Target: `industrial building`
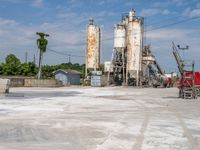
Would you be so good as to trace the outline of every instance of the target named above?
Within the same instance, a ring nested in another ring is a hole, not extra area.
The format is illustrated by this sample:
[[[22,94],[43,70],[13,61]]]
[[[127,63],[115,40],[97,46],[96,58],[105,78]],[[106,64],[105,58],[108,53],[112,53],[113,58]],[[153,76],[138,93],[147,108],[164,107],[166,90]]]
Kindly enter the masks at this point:
[[[151,51],[149,45],[145,46],[143,41],[144,37],[143,35],[144,27],[144,18],[137,16],[135,11],[131,10],[128,14],[123,15],[120,23],[114,26],[114,46],[112,54],[112,57],[110,65],[111,70],[105,69],[108,73],[108,80],[107,78],[108,83],[118,85],[139,86],[143,85],[158,86],[163,85],[165,86],[167,79],[164,74]],[[107,65],[108,67],[108,62]]]
[[[118,24],[114,26],[114,45],[112,57],[111,63],[112,61],[113,72],[110,71],[108,75],[108,82],[110,82],[110,78],[114,78],[115,84],[119,85],[123,84],[130,85],[134,85],[138,86],[141,85],[142,79],[142,60],[143,38],[143,28],[144,19],[141,17],[137,17],[135,12],[136,11],[132,10],[127,14],[122,16],[122,18],[121,23]]]
[[[75,70],[69,70],[71,69],[65,70],[60,69],[53,72],[54,75],[55,73],[55,79],[61,81],[64,86],[69,85],[80,85],[80,77],[81,73]]]
[[[137,16],[135,11],[131,10],[130,12],[122,16],[121,22],[114,26],[114,42],[112,56],[110,61],[106,61],[104,65],[104,74],[102,73],[100,69],[101,31],[99,27],[95,23],[93,19],[90,19],[87,28],[87,41],[85,61],[86,65],[85,72],[85,76],[87,80],[89,80],[92,85],[101,85],[101,83],[94,83],[102,81],[102,79],[96,80],[96,75],[100,74],[107,76],[107,84],[123,85],[132,86],[136,86],[147,85],[156,87],[159,86],[166,86],[167,78],[164,74],[151,50],[150,45],[144,45],[144,35],[143,37],[144,29],[144,18]],[[98,79],[102,77],[98,75]]]

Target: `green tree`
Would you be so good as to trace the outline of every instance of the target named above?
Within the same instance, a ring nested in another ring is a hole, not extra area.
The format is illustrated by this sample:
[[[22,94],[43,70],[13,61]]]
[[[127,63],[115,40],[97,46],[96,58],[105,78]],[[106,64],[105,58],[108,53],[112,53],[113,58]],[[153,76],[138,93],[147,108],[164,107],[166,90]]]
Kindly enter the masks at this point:
[[[9,54],[5,59],[5,63],[0,64],[0,74],[3,75],[14,75],[31,76],[36,76],[38,72],[38,68],[35,64],[31,62],[25,63],[21,63],[19,59],[13,54]],[[50,65],[44,65],[42,69],[42,72],[44,76],[44,78],[52,78],[54,77],[53,72],[56,70],[61,69],[65,70],[70,69],[76,70],[80,72],[81,72],[81,76],[83,77],[85,69],[84,70],[85,66],[84,64],[81,65],[77,63],[74,64],[70,63],[63,63],[59,65],[54,65],[48,66]]]
[[[38,70],[35,64],[31,62],[27,63],[25,63],[21,64],[20,71],[20,75],[27,76],[35,76],[36,75]]]
[[[9,54],[5,59],[5,64],[2,64],[2,70],[4,75],[17,75],[19,74],[21,62],[20,61],[14,54]]]

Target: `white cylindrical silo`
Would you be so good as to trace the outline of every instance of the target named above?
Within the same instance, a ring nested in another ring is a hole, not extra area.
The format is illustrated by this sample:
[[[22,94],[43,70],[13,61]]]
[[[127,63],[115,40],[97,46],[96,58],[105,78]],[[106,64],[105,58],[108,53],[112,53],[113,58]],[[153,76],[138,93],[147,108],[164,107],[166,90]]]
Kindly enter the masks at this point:
[[[135,16],[135,12],[133,11],[132,10],[129,14],[129,21],[127,27],[127,70],[129,74],[130,78],[134,78],[136,79],[136,83],[138,86],[140,78],[140,77],[142,70],[142,57],[143,39],[143,19]]]
[[[86,65],[87,69],[94,70],[99,69],[100,63],[100,29],[99,27],[95,25],[93,20],[90,20],[87,30],[87,44],[86,61]]]
[[[125,48],[126,46],[126,33],[125,26],[121,24],[117,24],[116,26],[115,24],[114,31],[114,48],[117,49],[121,50]]]

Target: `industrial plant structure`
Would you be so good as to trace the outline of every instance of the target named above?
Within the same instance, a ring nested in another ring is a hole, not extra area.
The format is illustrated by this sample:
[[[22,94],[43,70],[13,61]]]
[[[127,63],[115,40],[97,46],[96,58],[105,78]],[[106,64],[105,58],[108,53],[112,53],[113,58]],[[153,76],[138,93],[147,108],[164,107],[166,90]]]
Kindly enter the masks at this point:
[[[122,21],[114,26],[114,44],[111,61],[109,62],[105,62],[104,76],[107,76],[107,84],[123,85],[134,86],[148,85],[156,87],[159,86],[166,86],[167,82],[167,79],[164,74],[157,62],[150,49],[150,46],[144,46],[143,42],[144,36],[143,38],[144,28],[144,21],[143,17],[137,16],[135,11],[131,10],[130,12],[122,16]],[[87,81],[90,81],[91,85],[101,85],[101,83],[96,82],[102,82],[101,76],[103,75],[100,69],[100,54],[101,36],[101,32],[99,27],[95,24],[93,19],[90,19],[87,28],[87,33],[86,56],[86,63],[85,76]]]
[[[177,48],[181,49],[178,44],[177,46],[173,43],[172,42],[172,47],[173,51],[172,52],[176,60],[180,75],[179,86],[178,85],[179,91],[179,96],[180,98],[189,99],[195,99],[200,96],[200,72],[197,72],[193,69],[195,68],[194,65],[195,65],[194,61],[190,62],[190,61],[183,60],[180,55]],[[188,49],[188,46],[187,48],[184,49]]]
[[[87,29],[87,40],[86,57],[86,65],[85,76],[87,76],[91,71],[95,71],[99,69],[100,65],[100,43],[101,35],[100,28],[96,25],[95,24],[93,19],[90,19],[89,22]]]
[[[128,24],[126,25],[127,31],[127,67],[126,79],[128,84],[128,79],[131,79],[135,81],[135,85],[141,85],[142,71],[142,58],[143,40],[143,27],[144,29],[143,22],[143,18],[139,17],[136,16],[135,11],[130,11],[128,16],[126,16],[124,20],[128,19]],[[126,21],[125,22],[126,24]]]
[[[114,45],[111,62],[110,68],[108,75],[108,83],[114,82],[114,84],[119,85],[129,85],[138,86],[146,84],[151,86],[152,85],[156,87],[159,86],[166,86],[167,79],[164,74],[157,62],[150,49],[150,46],[144,46],[143,42],[144,24],[144,18],[137,16],[135,11],[131,10],[128,14],[122,16],[122,19],[120,23],[114,26]]]
[[[126,30],[124,25],[122,24],[116,24],[114,28],[114,47],[112,57],[112,61],[110,66],[109,75],[108,73],[108,78],[110,78],[110,73],[113,72],[112,77],[116,84],[122,84],[122,82],[125,83],[125,79],[126,63],[126,57],[125,59],[126,53],[126,45],[127,47],[126,38]]]

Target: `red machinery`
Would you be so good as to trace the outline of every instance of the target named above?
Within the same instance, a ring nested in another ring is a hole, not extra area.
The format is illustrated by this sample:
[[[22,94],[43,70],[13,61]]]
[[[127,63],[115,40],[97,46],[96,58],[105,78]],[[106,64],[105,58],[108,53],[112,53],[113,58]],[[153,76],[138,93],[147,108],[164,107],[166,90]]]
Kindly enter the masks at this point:
[[[174,82],[172,78],[168,77],[167,86],[169,87],[173,87]]]
[[[187,71],[189,72],[185,72],[185,79],[180,79],[179,84],[179,86],[183,86],[183,80],[186,82],[184,86],[188,87],[192,84],[192,80],[191,77],[193,76],[192,72]],[[194,85],[196,86],[200,86],[200,72],[194,72]]]
[[[200,73],[194,71],[194,62],[189,63],[189,64],[184,61],[180,56],[176,47],[174,43],[173,44],[173,54],[175,58],[178,65],[179,73],[180,71],[181,78],[179,82],[179,97],[184,98],[197,98],[197,96],[200,96]],[[187,71],[186,69],[187,67]]]

